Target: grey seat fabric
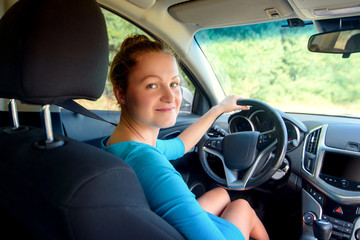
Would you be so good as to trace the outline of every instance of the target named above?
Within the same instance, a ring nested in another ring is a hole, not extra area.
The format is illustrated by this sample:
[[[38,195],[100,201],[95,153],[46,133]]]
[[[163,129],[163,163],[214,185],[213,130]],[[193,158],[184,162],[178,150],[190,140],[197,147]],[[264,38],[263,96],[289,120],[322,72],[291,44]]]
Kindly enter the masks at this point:
[[[18,128],[8,127],[0,128],[0,220],[7,223],[7,229],[13,239],[19,236],[26,239],[183,239],[182,235],[150,209],[136,176],[130,167],[120,159],[93,146],[79,142],[61,135],[54,135],[54,142],[58,141],[63,144],[53,145],[46,142],[48,131],[38,128],[22,126]],[[0,97],[17,99],[27,103],[46,105],[77,98],[96,99],[101,95],[105,83],[108,64],[108,48],[105,22],[98,5],[95,0],[19,0],[4,16],[0,21],[0,81]]]
[[[61,136],[65,142],[64,146],[48,150],[37,149],[33,144],[44,139],[44,131],[34,128],[30,128],[25,131],[11,134],[4,133],[1,128],[0,143],[3,152],[0,164],[0,200],[9,210],[14,217],[37,239],[183,239],[180,235],[162,219],[152,212],[147,203],[143,192],[132,169],[125,163],[112,155],[102,151],[95,147]]]

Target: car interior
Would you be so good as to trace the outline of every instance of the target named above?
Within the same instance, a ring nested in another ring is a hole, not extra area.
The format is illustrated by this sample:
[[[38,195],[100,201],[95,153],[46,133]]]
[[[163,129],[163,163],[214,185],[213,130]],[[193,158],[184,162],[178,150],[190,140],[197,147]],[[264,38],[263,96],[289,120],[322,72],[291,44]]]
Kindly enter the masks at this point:
[[[101,149],[101,140],[110,135],[119,121],[121,112],[115,104],[115,109],[90,109],[82,100],[95,101],[112,90],[107,88],[107,78],[113,45],[108,14],[125,20],[155,39],[165,42],[175,53],[186,82],[193,86],[182,86],[183,101],[176,125],[160,130],[159,139],[170,139],[177,136],[226,96],[219,76],[196,35],[202,30],[253,25],[285,20],[289,29],[313,24],[318,32],[309,38],[306,49],[313,54],[333,54],[342,59],[353,59],[360,50],[360,1],[310,0],[141,0],[1,0],[0,5],[0,172],[0,204],[1,238],[8,239],[185,239],[178,231],[151,210],[135,173],[125,162]],[[171,162],[197,198],[216,185],[227,189],[232,199],[244,198],[250,203],[265,226],[271,239],[360,239],[360,117],[285,111],[257,99],[242,99],[237,104],[251,106],[250,111],[240,111],[220,116],[196,146],[181,158]],[[116,25],[119,32],[126,31]]]

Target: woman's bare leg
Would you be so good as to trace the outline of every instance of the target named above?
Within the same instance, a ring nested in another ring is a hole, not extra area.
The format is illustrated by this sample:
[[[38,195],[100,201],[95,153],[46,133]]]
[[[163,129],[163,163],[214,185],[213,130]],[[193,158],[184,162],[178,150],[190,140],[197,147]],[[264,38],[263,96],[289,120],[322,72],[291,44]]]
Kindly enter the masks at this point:
[[[255,212],[246,200],[239,199],[230,203],[225,209],[221,215],[221,217],[237,226],[244,235],[245,239],[249,239],[249,236],[257,240],[266,240],[270,239],[264,226],[260,220],[257,216]]]
[[[230,202],[230,198],[226,190],[222,188],[218,187],[211,190],[207,192],[197,199],[197,200],[203,209],[208,212],[217,216],[220,216],[224,210],[228,205]]]
[[[265,228],[260,220],[257,216],[255,212],[246,200],[240,199],[231,202],[228,194],[226,190],[222,188],[216,188],[207,192],[197,199],[197,200],[203,209],[208,212],[221,217],[230,222],[240,229],[246,239],[249,239],[249,236],[257,240],[268,240],[269,238]]]

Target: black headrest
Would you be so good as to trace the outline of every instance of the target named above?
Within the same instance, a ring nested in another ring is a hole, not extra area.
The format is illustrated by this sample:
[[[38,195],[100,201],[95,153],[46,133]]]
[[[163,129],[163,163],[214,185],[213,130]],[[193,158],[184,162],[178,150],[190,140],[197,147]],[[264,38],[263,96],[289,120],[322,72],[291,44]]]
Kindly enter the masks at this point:
[[[100,9],[95,0],[20,0],[7,11],[0,21],[0,98],[14,98],[31,104],[55,104],[70,99],[76,99],[80,98],[94,100],[100,97],[104,89],[108,66],[108,41],[105,21]]]

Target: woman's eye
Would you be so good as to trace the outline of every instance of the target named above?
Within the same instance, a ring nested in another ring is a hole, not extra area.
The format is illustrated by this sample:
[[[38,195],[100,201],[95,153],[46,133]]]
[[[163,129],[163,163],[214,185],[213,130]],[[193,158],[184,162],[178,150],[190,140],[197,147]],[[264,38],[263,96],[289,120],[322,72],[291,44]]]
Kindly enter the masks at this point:
[[[156,84],[149,84],[148,83],[147,88],[156,88]]]
[[[175,87],[179,86],[179,83],[175,82],[170,84],[171,87]]]

